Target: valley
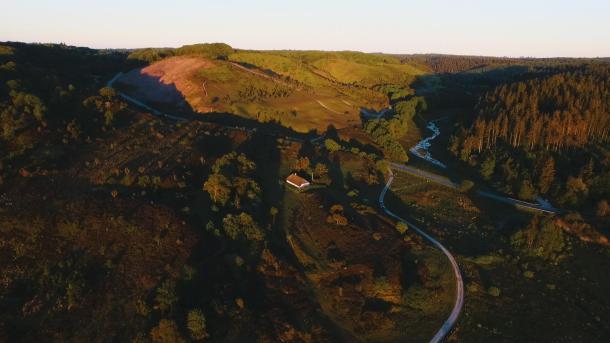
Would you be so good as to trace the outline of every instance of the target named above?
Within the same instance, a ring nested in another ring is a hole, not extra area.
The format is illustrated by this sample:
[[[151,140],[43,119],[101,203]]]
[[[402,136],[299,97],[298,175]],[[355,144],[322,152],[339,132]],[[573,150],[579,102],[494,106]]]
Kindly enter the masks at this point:
[[[608,59],[541,60],[280,50],[274,51],[241,50],[219,43],[155,49],[108,50],[6,42],[0,44],[0,133],[0,281],[0,341],[261,342],[424,342],[604,341],[610,332],[606,319],[610,309],[608,266],[609,172]],[[287,182],[292,174],[308,183],[303,188]]]

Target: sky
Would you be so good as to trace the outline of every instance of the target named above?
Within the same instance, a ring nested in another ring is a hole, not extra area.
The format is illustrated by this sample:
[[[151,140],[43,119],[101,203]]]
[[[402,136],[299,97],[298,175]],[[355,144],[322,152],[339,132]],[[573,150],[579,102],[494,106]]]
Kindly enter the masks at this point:
[[[146,0],[3,0],[0,16],[0,41],[48,42],[100,48],[177,47],[186,44],[213,42],[224,42],[236,48],[265,50],[280,49],[334,50],[349,50],[392,53],[438,53],[522,57],[610,57],[610,0],[309,0],[176,0],[172,1]]]

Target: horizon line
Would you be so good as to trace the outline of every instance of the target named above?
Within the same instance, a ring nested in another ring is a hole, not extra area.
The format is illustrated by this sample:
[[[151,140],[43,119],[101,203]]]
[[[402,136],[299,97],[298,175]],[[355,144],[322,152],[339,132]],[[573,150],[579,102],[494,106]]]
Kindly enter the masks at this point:
[[[265,51],[269,52],[278,51],[301,51],[324,52],[356,52],[368,54],[393,55],[398,55],[413,56],[420,55],[429,56],[433,55],[446,56],[469,57],[491,58],[514,59],[518,60],[527,59],[609,59],[610,55],[606,56],[563,56],[559,55],[545,56],[523,55],[519,56],[515,55],[496,55],[465,53],[435,52],[394,52],[372,51],[345,49],[334,50],[320,49],[301,49],[281,48],[269,49],[239,48],[225,42],[205,42],[191,43],[173,46],[154,46],[132,47],[96,47],[92,45],[74,43],[58,42],[26,41],[2,40],[0,43],[17,43],[37,45],[61,45],[78,48],[86,48],[94,50],[132,50],[155,49],[176,49],[184,46],[202,44],[226,44],[235,50],[250,51]]]

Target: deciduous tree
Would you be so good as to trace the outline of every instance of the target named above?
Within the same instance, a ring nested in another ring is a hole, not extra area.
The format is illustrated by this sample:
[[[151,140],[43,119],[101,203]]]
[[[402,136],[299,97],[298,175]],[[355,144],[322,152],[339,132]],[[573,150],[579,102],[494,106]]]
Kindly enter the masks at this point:
[[[218,204],[225,205],[229,199],[231,192],[231,185],[228,179],[224,175],[220,174],[211,174],[208,179],[204,184],[203,189],[209,193],[213,201]]]
[[[328,138],[330,139],[325,139],[324,143],[325,147],[329,152],[333,153],[340,150],[341,149],[341,145],[339,145],[335,140]]]
[[[321,163],[317,163],[314,169],[314,174],[318,176],[319,177],[321,177],[327,174],[328,173],[328,169],[325,164]]]
[[[336,204],[332,206],[331,205],[330,214],[327,218],[327,222],[336,224],[337,225],[343,226],[347,225],[348,221],[346,217],[344,215],[344,209],[342,205]]]
[[[162,319],[157,326],[152,329],[150,333],[151,338],[153,343],[186,343],[186,341],[181,335],[175,322],[171,320],[166,319]]]
[[[296,160],[293,165],[293,170],[300,171],[305,171],[309,168],[310,164],[310,161],[308,157],[301,157]]]
[[[157,288],[156,293],[155,300],[159,309],[163,311],[170,309],[173,305],[178,299],[175,290],[175,283],[172,279],[167,279]]]
[[[276,217],[279,212],[279,210],[275,207],[271,207],[270,210],[270,214],[272,218],[272,223],[275,224]]]
[[[242,239],[249,241],[262,241],[264,238],[264,234],[250,215],[244,212],[243,212],[238,215],[228,214],[223,220],[223,228],[226,235],[233,240]]]

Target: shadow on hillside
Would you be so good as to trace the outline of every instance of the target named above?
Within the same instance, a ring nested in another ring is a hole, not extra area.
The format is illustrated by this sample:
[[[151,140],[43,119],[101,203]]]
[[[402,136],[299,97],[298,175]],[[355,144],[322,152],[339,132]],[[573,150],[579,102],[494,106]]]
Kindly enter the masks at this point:
[[[166,111],[183,114],[193,113],[193,109],[189,104],[184,96],[178,89],[175,83],[168,83],[162,80],[161,77],[144,73],[141,68],[129,72],[122,76],[115,84],[117,89],[134,99],[133,103],[137,105],[136,101],[143,102],[139,106],[145,105],[162,112]]]
[[[415,95],[425,97],[430,109],[432,110],[440,108],[459,108],[463,107],[472,108],[474,107],[478,98],[481,94],[498,86],[515,82],[523,81],[538,77],[542,74],[553,74],[556,70],[545,68],[533,68],[532,66],[520,65],[508,65],[504,66],[483,66],[464,71],[453,73],[448,73],[426,74],[417,76],[415,82],[411,85],[416,91]]]
[[[256,72],[260,72],[274,78],[283,78],[283,76],[270,69],[265,69],[250,63],[242,62],[234,62],[234,61],[230,63],[232,63],[253,71]]]
[[[200,113],[194,110],[174,83],[166,83],[159,77],[143,73],[139,70],[135,70],[126,74],[116,83],[117,89],[127,95],[127,100],[132,104],[161,117],[175,120],[180,119],[202,121],[240,130],[257,131],[276,137],[288,137],[299,140],[308,140],[316,137],[317,133],[314,129],[306,133],[297,132],[290,127],[283,126],[280,122],[274,120],[266,122],[261,122],[255,119],[239,116],[231,113],[215,112]]]

